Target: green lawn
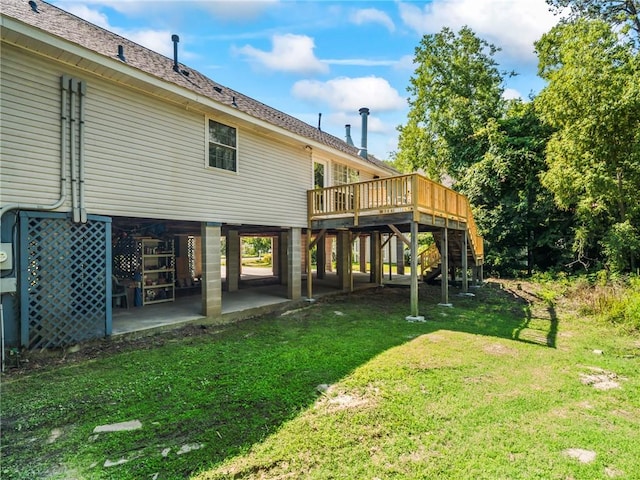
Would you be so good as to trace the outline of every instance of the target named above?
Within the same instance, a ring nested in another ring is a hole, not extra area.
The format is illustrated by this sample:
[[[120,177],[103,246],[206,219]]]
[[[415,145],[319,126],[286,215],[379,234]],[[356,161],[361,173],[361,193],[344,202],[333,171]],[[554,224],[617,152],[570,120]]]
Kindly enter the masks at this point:
[[[567,479],[640,478],[640,338],[626,335],[584,317],[573,318],[562,303],[551,304],[547,295],[531,296],[534,284],[510,291],[495,284],[480,288],[474,298],[451,297],[455,308],[437,307],[439,289],[422,285],[420,313],[428,319],[425,323],[407,323],[409,290],[390,288],[330,298],[284,316],[269,316],[222,327],[194,328],[151,336],[145,344],[118,342],[119,352],[77,362],[69,354],[64,363],[25,373],[2,376],[2,476],[7,479],[62,478],[165,479],[196,478],[425,479]],[[94,433],[95,426],[137,420],[143,427],[131,431]],[[596,458],[584,464],[568,449],[583,449]]]

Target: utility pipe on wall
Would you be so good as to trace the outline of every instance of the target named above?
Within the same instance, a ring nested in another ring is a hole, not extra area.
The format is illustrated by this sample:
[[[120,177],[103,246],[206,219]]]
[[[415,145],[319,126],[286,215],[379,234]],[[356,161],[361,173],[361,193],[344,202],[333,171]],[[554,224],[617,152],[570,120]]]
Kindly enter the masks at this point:
[[[86,82],[79,82],[79,143],[78,152],[79,174],[79,199],[80,221],[82,223],[87,223],[87,213],[85,205],[85,150],[84,146],[85,136],[85,108],[86,86]]]
[[[70,126],[70,158],[71,180],[72,214],[73,222],[78,223],[80,222],[80,215],[78,195],[78,180],[77,153],[76,120],[76,104],[78,88],[78,81],[75,79],[71,79],[70,114],[69,118]]]

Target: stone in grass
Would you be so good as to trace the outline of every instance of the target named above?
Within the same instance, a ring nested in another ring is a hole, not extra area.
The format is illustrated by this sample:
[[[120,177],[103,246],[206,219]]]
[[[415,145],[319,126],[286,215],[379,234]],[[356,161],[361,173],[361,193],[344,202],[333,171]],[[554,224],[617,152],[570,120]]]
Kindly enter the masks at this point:
[[[191,451],[200,449],[204,447],[204,444],[186,444],[181,446],[180,450],[175,454],[180,455],[187,453]]]
[[[578,448],[571,448],[564,450],[564,454],[579,461],[581,463],[590,463],[594,461],[596,457],[596,452],[589,450],[582,449]]]
[[[142,423],[138,420],[117,423],[98,426],[94,428],[93,433],[101,433],[110,432],[127,431],[136,430],[142,428]]]
[[[114,461],[108,460],[110,459],[105,460],[104,465],[105,469],[106,468],[123,464],[128,462],[128,460],[124,458],[120,458],[119,460]]]

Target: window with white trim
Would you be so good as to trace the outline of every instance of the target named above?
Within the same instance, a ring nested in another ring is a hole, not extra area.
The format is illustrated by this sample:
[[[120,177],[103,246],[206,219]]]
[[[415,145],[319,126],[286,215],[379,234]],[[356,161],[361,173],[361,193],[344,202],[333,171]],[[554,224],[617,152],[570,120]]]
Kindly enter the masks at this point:
[[[354,183],[359,181],[359,172],[343,164],[333,163],[332,166],[332,171],[333,185],[341,185],[350,183]]]
[[[209,166],[235,172],[237,171],[237,129],[212,120],[209,120],[208,129],[209,156],[208,163]]]

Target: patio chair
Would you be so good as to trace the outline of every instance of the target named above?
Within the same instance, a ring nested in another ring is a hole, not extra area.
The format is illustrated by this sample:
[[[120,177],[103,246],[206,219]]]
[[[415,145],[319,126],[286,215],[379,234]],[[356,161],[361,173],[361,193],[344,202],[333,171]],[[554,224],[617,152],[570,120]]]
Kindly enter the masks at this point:
[[[128,301],[127,287],[118,280],[118,278],[112,275],[112,305],[114,308],[117,304],[122,307],[129,308]]]

